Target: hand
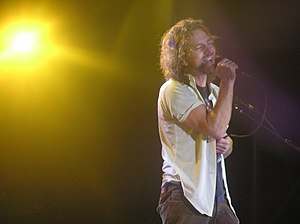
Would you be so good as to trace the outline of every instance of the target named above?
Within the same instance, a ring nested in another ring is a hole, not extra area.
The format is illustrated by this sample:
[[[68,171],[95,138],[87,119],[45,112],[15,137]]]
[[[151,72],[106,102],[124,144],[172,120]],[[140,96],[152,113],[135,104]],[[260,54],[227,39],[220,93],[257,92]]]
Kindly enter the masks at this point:
[[[224,58],[217,64],[216,71],[216,75],[223,81],[234,81],[236,77],[236,70],[238,69],[238,65],[230,60],[226,58]]]
[[[226,136],[226,137],[216,140],[216,150],[217,154],[223,154],[224,158],[225,158],[231,154],[232,150],[233,141],[232,140],[229,136]]]

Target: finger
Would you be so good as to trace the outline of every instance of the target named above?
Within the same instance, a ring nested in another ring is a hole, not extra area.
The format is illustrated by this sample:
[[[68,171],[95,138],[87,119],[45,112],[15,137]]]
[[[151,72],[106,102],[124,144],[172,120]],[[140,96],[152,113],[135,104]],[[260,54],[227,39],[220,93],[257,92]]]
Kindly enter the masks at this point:
[[[227,58],[224,58],[219,62],[223,63],[227,63],[225,62],[231,61]]]
[[[229,149],[229,145],[227,144],[219,144],[219,146],[218,144],[216,148],[222,150],[227,150],[228,147]]]
[[[228,150],[225,148],[218,148],[216,149],[217,153],[224,153]]]
[[[220,142],[222,143],[217,143],[216,148],[225,149],[229,148],[229,144],[230,146],[229,142]]]
[[[219,154],[223,154],[227,151],[223,149],[222,149],[218,149],[215,151]]]
[[[227,138],[222,138],[218,140],[217,139],[217,144],[221,143],[222,144],[229,144],[230,140],[228,136]]]
[[[215,148],[222,150],[227,150],[228,147],[229,149],[228,145],[219,145]]]
[[[230,67],[234,69],[238,69],[238,65],[234,62],[226,58],[222,59],[218,64],[219,65],[222,67]]]

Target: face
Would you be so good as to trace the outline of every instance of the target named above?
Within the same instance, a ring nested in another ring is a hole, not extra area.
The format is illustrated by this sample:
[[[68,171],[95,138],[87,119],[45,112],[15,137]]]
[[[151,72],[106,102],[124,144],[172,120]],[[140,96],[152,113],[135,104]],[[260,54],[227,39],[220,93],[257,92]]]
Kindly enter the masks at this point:
[[[192,35],[189,42],[187,49],[186,55],[186,60],[188,68],[187,70],[193,75],[199,74],[200,73],[205,74],[209,74],[213,72],[213,70],[215,62],[215,58],[216,50],[214,45],[214,41],[202,30],[201,29],[197,29],[193,31],[192,30]]]

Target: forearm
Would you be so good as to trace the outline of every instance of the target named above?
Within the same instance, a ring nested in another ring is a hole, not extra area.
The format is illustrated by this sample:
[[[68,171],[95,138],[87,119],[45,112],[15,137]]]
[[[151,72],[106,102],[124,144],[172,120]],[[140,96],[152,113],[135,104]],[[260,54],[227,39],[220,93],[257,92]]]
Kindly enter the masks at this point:
[[[232,107],[233,92],[236,75],[235,71],[238,67],[235,63],[227,59],[223,59],[217,66],[216,70],[216,74],[221,80],[220,89],[217,101],[215,107],[211,111],[207,111],[205,106],[200,106],[193,110],[189,115],[184,123],[188,127],[194,130],[216,139],[219,139],[225,136],[225,133],[231,117]]]
[[[211,111],[207,113],[207,124],[210,130],[211,134],[211,136],[216,138],[217,139],[224,137],[227,128],[230,120],[231,118],[232,106],[233,92],[234,82],[221,82],[220,87],[220,89],[218,99],[215,106]]]

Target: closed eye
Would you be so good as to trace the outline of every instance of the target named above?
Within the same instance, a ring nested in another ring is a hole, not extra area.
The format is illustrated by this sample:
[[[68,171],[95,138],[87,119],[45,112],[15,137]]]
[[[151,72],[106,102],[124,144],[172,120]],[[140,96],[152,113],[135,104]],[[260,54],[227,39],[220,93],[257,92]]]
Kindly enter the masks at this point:
[[[212,40],[210,40],[208,41],[207,42],[208,45],[213,45],[214,43],[214,41]]]
[[[194,48],[195,50],[199,50],[203,49],[203,44],[200,44],[198,45]]]

